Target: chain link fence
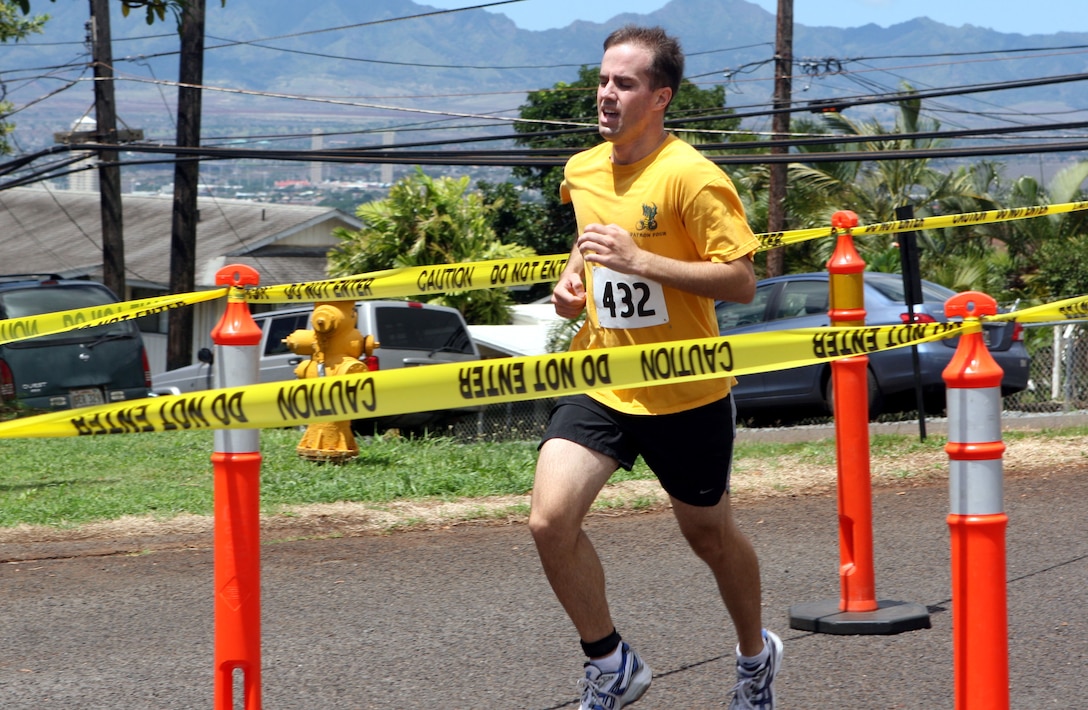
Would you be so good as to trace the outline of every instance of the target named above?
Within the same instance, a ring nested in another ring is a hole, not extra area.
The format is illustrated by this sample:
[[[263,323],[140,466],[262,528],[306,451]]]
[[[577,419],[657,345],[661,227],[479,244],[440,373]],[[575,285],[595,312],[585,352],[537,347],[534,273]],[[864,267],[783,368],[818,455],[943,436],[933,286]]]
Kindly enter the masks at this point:
[[[1032,359],[1028,389],[1004,398],[1005,410],[1028,412],[1066,412],[1088,408],[1088,327],[1075,323],[1025,325],[1025,341]]]
[[[522,401],[483,406],[474,416],[469,416],[459,421],[451,427],[449,433],[458,439],[464,441],[486,441],[539,440],[545,429],[554,398]]]

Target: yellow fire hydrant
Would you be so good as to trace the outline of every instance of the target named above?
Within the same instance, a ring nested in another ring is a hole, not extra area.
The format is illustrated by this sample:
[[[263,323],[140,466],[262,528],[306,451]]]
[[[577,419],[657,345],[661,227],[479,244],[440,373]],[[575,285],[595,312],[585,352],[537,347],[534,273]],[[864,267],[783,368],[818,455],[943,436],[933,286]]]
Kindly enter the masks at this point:
[[[358,358],[365,353],[368,357],[378,345],[371,335],[363,336],[356,327],[357,317],[354,301],[317,302],[311,319],[313,330],[296,330],[285,338],[284,342],[292,352],[301,355],[310,355],[310,359],[299,364],[294,371],[299,379],[366,372],[367,366]],[[349,420],[330,422],[321,422],[310,424],[297,448],[300,458],[321,462],[341,463],[357,456],[359,450],[354,437]]]

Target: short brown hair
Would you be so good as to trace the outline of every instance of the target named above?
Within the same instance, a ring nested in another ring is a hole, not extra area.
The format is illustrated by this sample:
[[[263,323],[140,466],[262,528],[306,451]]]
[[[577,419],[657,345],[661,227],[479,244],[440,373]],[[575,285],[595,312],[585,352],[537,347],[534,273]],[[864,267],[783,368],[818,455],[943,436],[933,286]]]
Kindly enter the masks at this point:
[[[614,46],[625,44],[635,45],[649,50],[652,55],[650,70],[651,85],[654,90],[668,86],[672,91],[672,98],[676,98],[683,74],[685,60],[679,41],[670,36],[660,27],[641,27],[633,25],[626,25],[611,33],[604,41],[604,51]]]

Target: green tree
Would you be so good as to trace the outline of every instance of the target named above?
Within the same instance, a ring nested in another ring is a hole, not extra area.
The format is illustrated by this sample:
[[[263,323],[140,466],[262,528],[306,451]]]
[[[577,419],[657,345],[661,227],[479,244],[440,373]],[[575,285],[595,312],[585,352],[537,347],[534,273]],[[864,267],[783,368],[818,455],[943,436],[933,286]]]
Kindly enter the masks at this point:
[[[598,67],[582,66],[577,81],[571,83],[559,82],[551,88],[531,92],[519,111],[520,121],[514,126],[519,135],[515,142],[523,146],[554,149],[567,153],[593,146],[601,141],[596,129],[597,118],[596,91],[599,81]],[[560,202],[559,188],[563,175],[563,167],[516,167],[513,173],[527,189],[540,192],[544,219],[537,221],[539,230],[528,244],[543,254],[559,254],[568,252],[576,233],[576,223],[573,208]],[[697,128],[679,129],[676,134],[690,142],[721,142],[739,128],[740,120],[726,116],[724,86],[702,89],[685,80],[669,106],[668,120],[704,116],[717,116],[699,124]]]
[[[509,182],[493,183],[481,180],[475,184],[484,202],[490,206],[488,213],[489,222],[499,241],[505,244],[518,245],[540,252],[534,245],[540,245],[538,236],[547,230],[547,213],[541,200],[523,198],[525,190],[520,186]],[[531,302],[550,295],[552,284],[541,283],[511,292],[511,298],[520,303]],[[565,250],[544,253],[565,253]]]
[[[989,293],[1003,303],[1018,300],[1034,303],[1085,293],[1077,288],[1088,288],[1088,273],[1080,262],[1078,235],[1085,234],[1088,218],[1082,211],[1048,216],[924,231],[920,237],[923,271],[928,278],[958,290],[976,289]],[[1031,176],[1022,176],[1007,184],[1003,179],[1001,165],[990,161],[982,161],[950,173],[952,183],[964,183],[955,188],[961,197],[942,199],[939,204],[940,213],[953,214],[1010,207],[1015,208],[1073,202],[1085,197],[1081,186],[1088,177],[1088,161],[1073,164],[1058,172],[1045,186]]]
[[[481,193],[469,190],[469,178],[430,177],[417,168],[415,173],[399,180],[392,187],[387,198],[366,203],[357,208],[356,214],[365,225],[359,230],[338,229],[335,234],[342,242],[329,253],[329,272],[331,276],[344,276],[400,267],[446,264],[534,255],[534,251],[526,246],[500,243],[489,220],[495,205],[486,201]],[[510,321],[511,297],[506,289],[484,289],[469,291],[454,291],[419,299],[459,308],[469,323],[505,324]]]
[[[49,16],[43,15],[28,17],[30,11],[29,0],[1,0],[0,5],[0,41],[6,42],[10,40],[17,41],[35,33],[40,33]]]
[[[0,0],[0,42],[18,41],[32,34],[41,33],[44,24],[49,19],[49,15],[41,15],[33,17],[26,17],[29,13],[28,0]],[[12,149],[6,137],[16,128],[13,123],[0,119],[0,154],[10,154]],[[0,101],[0,117],[9,115],[13,108],[12,103],[5,101]]]

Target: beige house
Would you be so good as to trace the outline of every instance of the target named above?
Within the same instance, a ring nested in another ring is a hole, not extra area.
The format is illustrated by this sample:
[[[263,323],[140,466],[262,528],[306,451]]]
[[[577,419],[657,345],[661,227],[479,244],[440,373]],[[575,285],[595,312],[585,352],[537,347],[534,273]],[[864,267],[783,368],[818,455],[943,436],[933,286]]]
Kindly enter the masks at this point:
[[[196,290],[215,288],[215,273],[226,264],[248,264],[259,272],[262,286],[327,279],[326,254],[338,242],[331,232],[338,227],[356,229],[362,226],[358,219],[339,210],[325,207],[251,202],[242,200],[201,197],[198,202]],[[103,281],[100,200],[98,193],[33,187],[0,190],[0,273],[41,273]],[[173,200],[170,196],[123,195],[123,217],[127,294],[118,294],[124,301],[168,294]],[[212,347],[210,332],[222,314],[226,303],[222,299],[195,305],[194,357],[200,347]],[[141,324],[153,373],[166,369],[166,315],[156,322]]]

